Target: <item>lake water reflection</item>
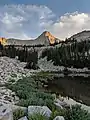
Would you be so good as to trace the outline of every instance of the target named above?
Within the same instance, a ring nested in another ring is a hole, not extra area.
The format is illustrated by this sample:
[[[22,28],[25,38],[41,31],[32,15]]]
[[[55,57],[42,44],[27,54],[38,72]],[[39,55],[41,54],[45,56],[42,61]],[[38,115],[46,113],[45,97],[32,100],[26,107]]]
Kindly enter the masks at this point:
[[[65,97],[67,96],[77,101],[78,102],[84,103],[85,104],[89,106],[90,106],[90,77],[77,76],[71,77],[72,76],[67,76],[61,77],[58,75],[59,76],[54,76],[54,79],[52,80],[50,80],[48,81],[48,85],[47,89],[51,92],[56,93],[59,95],[59,94]]]

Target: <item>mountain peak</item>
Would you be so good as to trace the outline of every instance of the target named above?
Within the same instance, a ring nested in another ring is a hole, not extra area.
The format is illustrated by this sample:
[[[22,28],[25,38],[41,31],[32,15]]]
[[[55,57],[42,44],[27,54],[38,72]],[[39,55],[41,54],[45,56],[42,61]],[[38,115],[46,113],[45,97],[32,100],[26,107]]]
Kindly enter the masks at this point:
[[[50,32],[46,31],[45,31],[40,35],[43,35],[48,38],[50,44],[54,44],[56,39]]]
[[[41,34],[46,34],[47,32],[51,33],[49,31],[45,31]]]

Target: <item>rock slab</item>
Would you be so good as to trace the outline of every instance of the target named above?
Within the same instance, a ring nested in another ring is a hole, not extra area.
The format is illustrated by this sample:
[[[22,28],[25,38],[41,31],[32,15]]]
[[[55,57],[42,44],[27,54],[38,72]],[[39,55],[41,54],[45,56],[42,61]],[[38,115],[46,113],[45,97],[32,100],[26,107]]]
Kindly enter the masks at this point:
[[[65,120],[63,116],[57,116],[52,120]]]
[[[17,120],[28,120],[26,116],[24,117],[23,117]]]
[[[28,116],[39,113],[43,115],[44,115],[49,118],[52,112],[51,111],[47,106],[29,106],[28,109]]]
[[[8,106],[6,106],[0,105],[0,120],[13,120],[13,114],[11,108]]]

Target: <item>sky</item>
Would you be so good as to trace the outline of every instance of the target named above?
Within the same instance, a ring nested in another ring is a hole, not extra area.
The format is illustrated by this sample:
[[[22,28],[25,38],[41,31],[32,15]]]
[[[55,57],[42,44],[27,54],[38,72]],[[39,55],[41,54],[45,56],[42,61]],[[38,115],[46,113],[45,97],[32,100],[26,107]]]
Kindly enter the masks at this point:
[[[80,32],[84,30],[90,30],[90,0],[0,0],[0,37],[13,38],[26,39],[30,39],[35,38],[41,34],[42,32],[47,31],[51,32],[54,36],[59,38],[60,39],[64,39],[69,37],[76,33]]]

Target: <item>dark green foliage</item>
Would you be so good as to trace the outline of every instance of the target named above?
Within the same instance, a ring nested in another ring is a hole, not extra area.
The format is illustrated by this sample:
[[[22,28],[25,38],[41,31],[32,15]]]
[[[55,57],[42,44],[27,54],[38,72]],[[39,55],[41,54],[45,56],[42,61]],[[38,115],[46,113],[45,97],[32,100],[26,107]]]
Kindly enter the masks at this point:
[[[85,67],[90,68],[90,50],[89,52],[90,48],[90,41],[88,40],[80,42],[78,42],[75,40],[74,40],[71,42],[67,41],[63,43],[59,44],[61,45],[57,47],[58,46],[50,48],[49,48],[43,51],[42,56],[40,57],[45,58],[43,57],[47,56],[47,60],[53,60],[55,65],[59,65],[62,66],[62,65],[66,67],[70,67],[72,66],[76,68],[83,68]]]
[[[52,94],[47,93],[43,90],[42,83],[43,82],[38,81],[42,78],[30,77],[22,77],[24,78],[19,80],[14,84],[8,84],[7,87],[16,93],[16,94],[20,99],[19,103],[17,104],[23,106],[24,106],[28,107],[26,106],[33,105],[46,105],[50,108],[52,108],[53,103],[54,99],[51,95]]]
[[[66,112],[66,109],[62,109],[60,110],[54,109],[56,110],[53,110],[49,120],[53,120],[56,116],[65,116]]]
[[[74,105],[70,108],[67,108],[59,110],[55,109],[56,110],[53,110],[51,115],[50,120],[52,120],[57,116],[62,116],[66,119],[64,120],[90,120],[90,113],[89,113],[85,110],[81,108],[82,107],[78,105]]]
[[[24,62],[27,62],[26,68],[31,69],[38,69],[37,63],[38,59],[38,53],[34,50],[33,52],[27,51],[25,51],[26,53],[24,57],[25,58]]]
[[[19,103],[17,104],[19,105],[27,107],[30,105],[41,105],[39,106],[45,105],[49,107],[52,111],[52,112],[51,116],[49,120],[53,120],[56,116],[64,116],[65,120],[90,120],[90,114],[85,110],[81,108],[82,107],[77,105],[70,107],[72,108],[57,109],[53,103],[54,102],[54,98],[52,97],[50,93],[46,93],[43,88],[42,83],[42,81],[45,81],[45,78],[46,78],[46,82],[48,78],[50,78],[50,75],[47,74],[49,73],[45,73],[41,72],[39,75],[39,72],[36,76],[28,77],[23,77],[23,79],[21,79],[14,84],[8,84],[7,87],[16,93],[16,94],[20,99]],[[38,114],[33,115],[35,116],[29,116],[29,119],[32,120],[48,120],[45,118],[46,117]],[[22,112],[18,111],[14,113],[14,116],[17,116],[18,119],[18,116],[23,116]],[[46,77],[44,76],[48,76],[49,77]]]
[[[35,63],[37,62],[28,62],[26,66],[25,67],[25,68],[30,69],[34,69],[35,70],[39,68],[37,64]]]
[[[90,115],[86,110],[82,109],[81,110],[81,106],[75,105],[76,106],[72,106],[71,110],[70,108],[66,110],[66,112],[64,116],[65,116],[65,120],[90,120]]]
[[[0,57],[3,56],[3,46],[0,41]]]
[[[37,113],[35,114],[34,114],[30,116],[29,115],[29,120],[49,120],[46,116],[39,114],[41,113]]]
[[[38,55],[37,51],[35,51],[34,47],[32,50],[28,50],[29,48],[28,47],[24,45],[25,46],[21,46],[17,47],[13,45],[7,45],[9,46],[5,46],[2,52],[4,57],[5,56],[12,58],[16,58],[14,57],[18,56],[18,59],[22,62],[27,62],[27,64],[26,68],[31,69],[38,69],[37,63],[38,59]]]
[[[23,110],[21,109],[16,109],[13,113],[13,120],[17,120],[20,119],[20,118],[25,116],[25,114]]]
[[[0,41],[0,50],[3,50],[3,46]]]

